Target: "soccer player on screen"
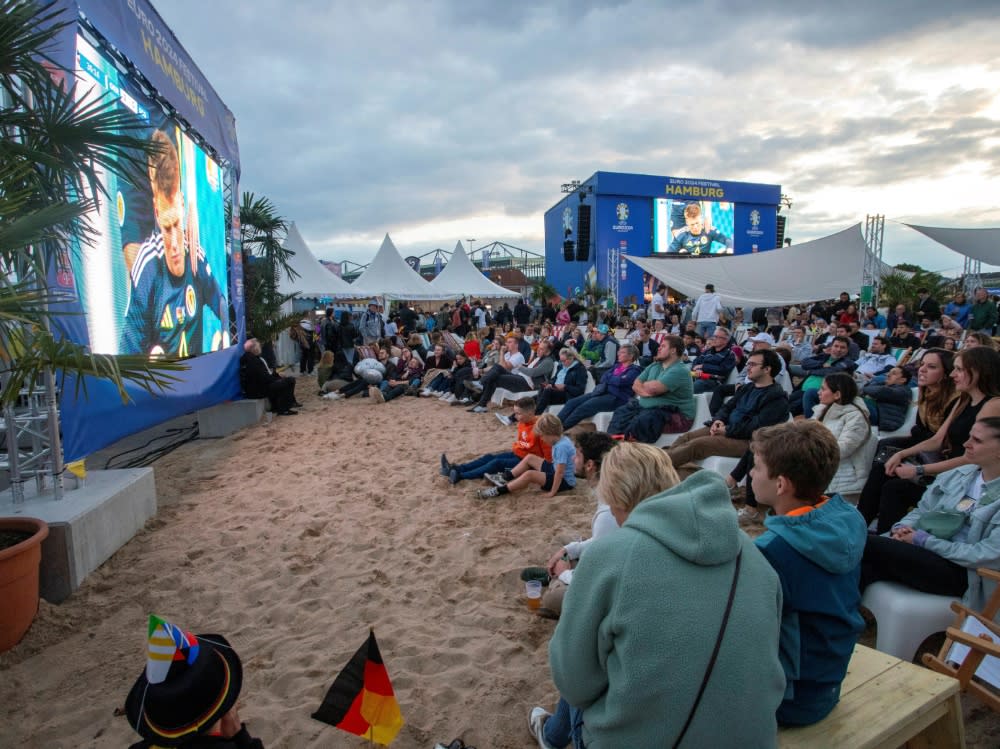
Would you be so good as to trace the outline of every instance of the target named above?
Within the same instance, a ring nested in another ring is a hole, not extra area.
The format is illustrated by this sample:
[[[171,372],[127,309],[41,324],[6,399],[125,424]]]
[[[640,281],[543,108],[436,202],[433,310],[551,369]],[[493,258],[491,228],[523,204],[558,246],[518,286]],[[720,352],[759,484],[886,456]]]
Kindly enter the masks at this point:
[[[124,322],[120,348],[122,354],[170,355],[183,357],[204,352],[202,306],[209,306],[222,321],[226,321],[227,303],[197,240],[191,242],[189,263],[188,246],[189,235],[198,236],[185,221],[185,202],[180,186],[180,164],[177,149],[169,137],[157,129],[151,138],[161,149],[148,158],[156,229],[140,246],[130,271],[131,295]],[[211,343],[212,351],[220,347],[222,336],[217,334]]]
[[[712,249],[713,243],[718,243],[728,249],[732,249],[732,239],[714,229],[705,230],[700,204],[692,203],[686,206],[684,210],[684,216],[686,228],[679,232],[669,245],[668,252],[675,253],[699,255],[704,254],[717,254]]]

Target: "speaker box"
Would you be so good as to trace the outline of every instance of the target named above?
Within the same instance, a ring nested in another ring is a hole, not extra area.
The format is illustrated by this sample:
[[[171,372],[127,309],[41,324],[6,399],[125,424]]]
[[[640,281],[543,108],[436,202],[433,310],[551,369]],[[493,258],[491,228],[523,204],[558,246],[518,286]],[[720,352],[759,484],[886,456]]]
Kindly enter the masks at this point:
[[[783,244],[787,217],[778,213],[776,223],[776,247],[780,248]]]
[[[574,261],[575,255],[575,250],[574,243],[570,240],[565,240],[563,246],[564,260],[568,262]]]
[[[576,261],[588,261],[589,257],[591,226],[591,205],[581,204],[578,209],[577,218],[577,234]]]

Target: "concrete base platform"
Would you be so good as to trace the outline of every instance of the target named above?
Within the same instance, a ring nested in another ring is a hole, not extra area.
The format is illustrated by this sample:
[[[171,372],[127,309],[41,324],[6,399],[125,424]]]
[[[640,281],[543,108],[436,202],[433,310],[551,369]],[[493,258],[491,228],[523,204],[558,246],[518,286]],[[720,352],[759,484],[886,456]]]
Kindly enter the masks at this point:
[[[0,516],[24,516],[40,518],[48,523],[50,531],[42,546],[41,575],[40,585],[42,598],[54,603],[59,603],[80,587],[86,577],[133,537],[156,512],[157,503],[153,468],[135,468],[109,471],[95,471],[88,473],[84,487],[66,491],[62,500],[55,502],[50,492],[37,495],[33,481],[25,484],[26,500],[15,506],[9,489],[0,495]]]
[[[228,436],[246,427],[260,422],[268,408],[268,401],[264,399],[244,399],[246,400],[230,401],[197,411],[200,438],[219,438]]]

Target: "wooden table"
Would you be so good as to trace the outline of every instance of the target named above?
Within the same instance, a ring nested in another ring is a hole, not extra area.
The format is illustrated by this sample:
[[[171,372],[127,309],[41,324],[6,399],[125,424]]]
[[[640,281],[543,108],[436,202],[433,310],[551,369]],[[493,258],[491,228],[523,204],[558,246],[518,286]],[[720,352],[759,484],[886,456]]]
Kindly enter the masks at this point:
[[[782,749],[832,747],[855,749],[882,747],[889,749],[905,746],[909,748],[964,749],[965,741],[958,681],[858,644],[855,649],[842,688],[840,702],[826,719],[814,725],[800,728],[787,728],[779,730],[779,745]]]

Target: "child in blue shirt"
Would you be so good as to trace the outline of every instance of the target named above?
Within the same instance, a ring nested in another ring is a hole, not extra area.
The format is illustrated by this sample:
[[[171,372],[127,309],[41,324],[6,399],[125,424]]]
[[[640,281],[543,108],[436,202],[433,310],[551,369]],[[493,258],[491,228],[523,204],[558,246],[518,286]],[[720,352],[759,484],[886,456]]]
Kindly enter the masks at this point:
[[[481,499],[491,498],[514,492],[532,485],[539,486],[547,497],[554,497],[557,493],[571,489],[576,485],[574,464],[576,449],[571,439],[564,435],[561,421],[554,414],[544,414],[535,421],[534,432],[542,442],[551,446],[552,454],[551,462],[536,455],[527,455],[510,471],[498,476],[494,475],[486,477],[498,485],[479,490],[476,495]]]
[[[771,506],[774,513],[763,520],[767,530],[754,542],[778,574],[782,590],[782,618],[778,653],[786,676],[786,694],[776,713],[779,725],[807,725],[825,718],[839,701],[840,690],[856,641],[864,625],[859,609],[860,595],[858,588],[861,561],[867,536],[866,524],[860,513],[836,494],[828,498],[822,494],[836,472],[840,460],[838,444],[831,432],[816,420],[790,422],[756,430],[751,443],[755,463],[750,475],[758,502]]]

